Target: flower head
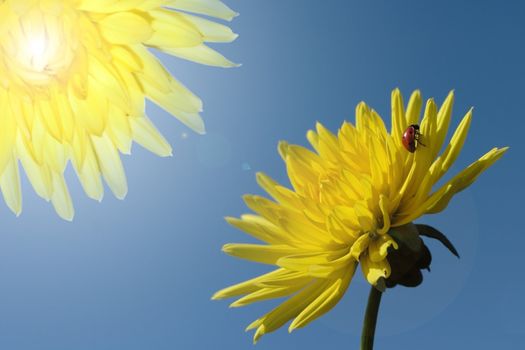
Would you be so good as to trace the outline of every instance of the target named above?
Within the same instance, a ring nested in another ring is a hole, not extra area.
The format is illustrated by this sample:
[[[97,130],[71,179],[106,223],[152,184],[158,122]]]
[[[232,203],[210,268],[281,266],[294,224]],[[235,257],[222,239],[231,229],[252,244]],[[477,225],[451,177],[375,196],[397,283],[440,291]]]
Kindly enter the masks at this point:
[[[207,65],[230,67],[235,65],[207,46],[205,42],[230,42],[237,37],[228,27],[188,13],[191,12],[231,20],[236,14],[218,0],[2,0],[0,4],[0,151],[0,186],[8,206],[18,215],[21,210],[21,196],[18,163],[19,159],[36,193],[52,202],[59,215],[67,219],[73,218],[73,206],[62,174],[70,159],[87,196],[99,200],[103,197],[101,174],[117,198],[126,196],[127,185],[119,153],[129,154],[132,140],[161,156],[169,156],[172,149],[145,115],[145,98],[153,101],[198,133],[204,133],[204,126],[200,117],[201,101],[170,74],[147,48],[153,48],[169,54]]]
[[[396,89],[392,94],[392,129],[388,133],[381,117],[363,102],[356,107],[356,125],[345,122],[336,136],[318,123],[316,131],[308,131],[307,137],[315,152],[302,147],[280,142],[279,151],[286,164],[292,190],[280,185],[264,174],[257,174],[257,182],[274,200],[255,195],[246,195],[244,199],[248,207],[256,213],[226,219],[229,223],[253,236],[265,244],[226,244],[222,250],[233,256],[278,267],[272,272],[224,289],[214,295],[214,299],[240,297],[231,306],[237,307],[264,300],[281,297],[289,297],[283,303],[251,324],[247,329],[255,329],[254,341],[292,320],[289,331],[302,327],[328,311],[341,299],[352,279],[358,265],[369,283],[379,288],[392,273],[388,258],[389,252],[400,248],[394,236],[413,231],[412,221],[424,214],[440,212],[446,207],[452,196],[469,186],[480,174],[502,156],[506,149],[494,148],[440,187],[433,188],[455,161],[465,140],[471,122],[472,110],[466,114],[442,153],[438,155],[445,140],[450,121],[454,96],[452,91],[438,110],[433,98],[427,101],[423,117],[420,122],[421,97],[418,90],[413,93],[405,110],[400,92]],[[419,125],[419,135],[414,152],[409,151],[402,142],[404,133],[410,125]],[[428,267],[429,254],[418,250],[417,261],[420,267]],[[401,281],[407,285],[413,281]]]

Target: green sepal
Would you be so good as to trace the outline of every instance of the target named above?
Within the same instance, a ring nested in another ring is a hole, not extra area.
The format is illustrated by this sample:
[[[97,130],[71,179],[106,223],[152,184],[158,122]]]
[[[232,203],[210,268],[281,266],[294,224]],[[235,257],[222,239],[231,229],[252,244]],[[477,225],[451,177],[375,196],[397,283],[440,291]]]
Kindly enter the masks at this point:
[[[423,276],[420,269],[412,269],[404,275],[402,279],[400,279],[397,283],[400,285],[407,287],[416,287],[420,285],[423,281]]]
[[[413,223],[409,223],[398,227],[391,227],[388,233],[398,244],[408,248],[410,251],[418,253],[421,249],[422,241],[419,237],[419,233],[417,227]]]
[[[388,234],[394,239],[398,246],[397,250],[390,246],[388,252],[387,259],[391,267],[391,273],[389,277],[386,281],[386,288],[392,288],[397,284],[409,287],[415,287],[421,284],[423,278],[420,269],[429,267],[431,260],[431,256],[429,251],[420,237],[417,229],[413,222],[402,226],[390,228]]]
[[[435,239],[439,241],[454,255],[459,258],[460,258],[459,254],[456,249],[447,237],[442,233],[436,229],[428,225],[422,224],[416,224],[417,231],[419,232],[419,235]]]

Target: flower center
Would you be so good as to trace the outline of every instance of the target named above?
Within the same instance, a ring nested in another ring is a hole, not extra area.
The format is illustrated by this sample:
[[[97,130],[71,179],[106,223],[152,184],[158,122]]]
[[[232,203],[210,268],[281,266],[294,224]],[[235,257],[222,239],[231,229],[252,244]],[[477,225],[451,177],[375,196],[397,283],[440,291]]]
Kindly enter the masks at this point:
[[[367,232],[369,236],[369,238],[373,241],[377,240],[379,238],[379,234],[374,230]]]
[[[0,53],[3,57],[3,63],[4,67],[0,67],[1,73],[9,75],[9,83],[32,87],[47,86],[53,79],[59,79],[67,72],[73,61],[78,43],[76,38],[74,24],[75,12],[70,9],[66,2],[59,8],[55,8],[54,12],[44,11],[36,1],[36,5],[20,13],[16,13],[14,8],[10,8],[7,4],[0,5],[7,14],[0,36]]]

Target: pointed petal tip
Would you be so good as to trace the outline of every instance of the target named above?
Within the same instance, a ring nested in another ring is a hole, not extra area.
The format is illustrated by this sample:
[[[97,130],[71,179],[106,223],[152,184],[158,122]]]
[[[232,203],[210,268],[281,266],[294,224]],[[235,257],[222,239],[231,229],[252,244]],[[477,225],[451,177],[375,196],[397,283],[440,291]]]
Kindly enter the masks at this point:
[[[223,16],[222,19],[226,20],[226,21],[230,22],[234,19],[240,15],[241,14],[235,11],[231,10],[230,10],[228,14],[228,15]]]
[[[231,243],[227,243],[226,245],[225,243],[221,249],[221,251],[227,254],[230,254],[233,250],[233,246],[236,244]]]
[[[232,308],[238,308],[244,306],[244,304],[237,302],[239,301],[235,301],[233,302],[227,307]]]
[[[240,221],[242,221],[242,219],[230,216],[227,216],[223,218],[226,222],[228,224],[235,227],[236,223]]]
[[[356,107],[356,111],[358,111],[362,109],[366,109],[367,107],[367,106],[366,102],[362,100],[362,101],[359,102]]]
[[[248,202],[252,200],[253,199],[253,195],[251,194],[244,194],[240,197],[242,198],[244,202]]]
[[[253,338],[253,343],[255,346],[260,339],[265,333],[264,328],[262,331],[260,325],[256,332]]]
[[[279,155],[280,155],[283,160],[286,160],[286,156],[287,158],[289,144],[285,141],[284,140],[280,140],[278,143],[278,147],[277,145]]]
[[[21,215],[22,211],[22,207],[20,204],[19,206],[13,207],[14,208],[10,207],[8,208],[14,213],[17,218]]]
[[[74,218],[74,212],[71,212],[67,213],[58,213],[59,217],[64,220],[68,222],[72,222]]]
[[[221,300],[225,298],[224,293],[223,295],[222,290],[220,290],[216,292],[211,296],[210,300]]]
[[[120,192],[115,193],[115,197],[120,200],[124,200],[127,195],[128,191],[127,187],[126,189],[125,189]]]
[[[442,107],[446,106],[450,106],[451,109],[452,107],[454,102],[455,96],[455,90],[453,89],[451,90],[450,90],[445,99],[443,102]]]

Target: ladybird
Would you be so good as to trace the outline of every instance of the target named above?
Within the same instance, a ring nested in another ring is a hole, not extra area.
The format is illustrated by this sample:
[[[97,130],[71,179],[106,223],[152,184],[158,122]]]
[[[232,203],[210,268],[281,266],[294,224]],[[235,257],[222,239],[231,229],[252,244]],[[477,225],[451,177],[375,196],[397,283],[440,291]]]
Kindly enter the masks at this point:
[[[418,145],[420,144],[424,146],[420,141],[420,137],[421,135],[419,131],[419,125],[415,124],[412,124],[407,128],[403,134],[402,139],[403,146],[409,151],[409,152],[414,153]]]

